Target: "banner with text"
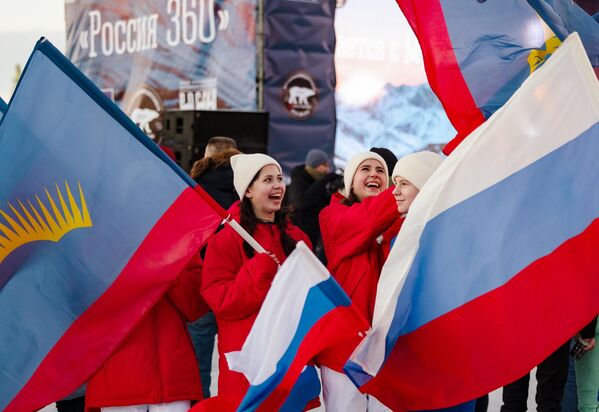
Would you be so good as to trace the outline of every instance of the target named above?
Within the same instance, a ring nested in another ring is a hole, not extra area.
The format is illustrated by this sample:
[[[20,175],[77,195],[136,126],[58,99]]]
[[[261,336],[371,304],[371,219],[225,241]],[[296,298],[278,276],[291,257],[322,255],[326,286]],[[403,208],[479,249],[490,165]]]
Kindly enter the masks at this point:
[[[317,148],[327,152],[332,159],[334,153],[336,120],[334,91],[336,83],[334,57],[336,39],[334,27],[335,0],[267,0],[265,10],[265,109],[270,113],[269,136],[269,153],[275,155],[288,175],[292,167],[304,162],[307,153],[310,149]]]
[[[162,129],[160,113],[166,109],[195,110],[229,109],[244,110],[256,110],[256,0],[148,0],[107,2],[99,0],[66,0],[67,57],[126,112],[152,138]]]

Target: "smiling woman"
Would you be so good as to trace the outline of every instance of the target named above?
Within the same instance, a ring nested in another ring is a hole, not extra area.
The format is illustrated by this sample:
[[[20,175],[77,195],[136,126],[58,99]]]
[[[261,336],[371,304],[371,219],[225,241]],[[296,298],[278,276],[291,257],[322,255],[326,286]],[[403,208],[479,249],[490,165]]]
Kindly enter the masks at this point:
[[[334,194],[330,203],[319,215],[325,253],[328,260],[328,269],[349,296],[354,304],[368,322],[372,321],[377,285],[383,263],[390,248],[390,241],[396,234],[402,221],[399,215],[392,190],[388,188],[388,171],[384,159],[375,152],[363,152],[355,155],[348,162],[345,170],[344,179],[345,186],[343,194]],[[359,411],[369,410],[380,411],[388,410],[374,398],[361,394],[350,380],[341,371],[343,365],[339,365],[338,370],[321,367],[324,392],[325,409],[330,410]],[[358,342],[350,342],[340,353],[340,358],[347,359]]]
[[[268,253],[256,253],[229,225],[216,234],[209,242],[205,258],[205,269],[202,284],[202,294],[214,313],[218,326],[218,344],[219,362],[218,397],[240,401],[250,384],[243,374],[231,371],[223,354],[241,350],[262,305],[280,265],[292,251],[299,240],[311,245],[307,235],[290,223],[281,207],[285,189],[280,165],[275,159],[263,154],[241,154],[231,157],[235,189],[241,201],[234,204],[229,210],[231,217],[239,221],[241,225]]]

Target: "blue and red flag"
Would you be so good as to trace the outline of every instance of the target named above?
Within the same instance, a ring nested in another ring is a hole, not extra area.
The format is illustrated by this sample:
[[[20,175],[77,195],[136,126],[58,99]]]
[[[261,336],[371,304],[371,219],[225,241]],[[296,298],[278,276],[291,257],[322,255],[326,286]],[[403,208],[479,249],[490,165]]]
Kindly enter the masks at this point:
[[[382,272],[378,286],[372,330],[352,355],[345,370],[363,392],[370,393],[395,411],[425,410],[450,406],[476,398],[523,376],[573,336],[599,313],[599,267],[596,250],[599,243],[599,194],[596,189],[599,173],[596,154],[599,150],[599,84],[577,35],[573,33],[544,66],[528,78],[507,104],[467,138],[443,163],[423,188],[413,203]]]
[[[599,67],[599,24],[570,0],[397,0],[419,41],[423,54],[428,81],[441,102],[458,135],[446,145],[444,151],[447,155],[471,132],[505,104],[526,78],[544,62],[570,33],[578,31],[593,65]]]
[[[3,338],[0,347],[0,409],[10,411],[35,410],[68,395],[92,375],[123,338],[160,297],[217,226],[220,219],[192,187],[193,182],[98,89],[44,38],[35,46],[0,125],[0,328]]]
[[[300,241],[294,251],[285,261],[276,276],[249,335],[240,351],[226,354],[230,368],[245,375],[251,384],[237,411],[302,411],[307,402],[319,396],[320,382],[313,366],[305,367],[313,358],[343,342],[352,341],[358,342],[369,328],[368,322],[362,317],[343,290],[304,243]]]

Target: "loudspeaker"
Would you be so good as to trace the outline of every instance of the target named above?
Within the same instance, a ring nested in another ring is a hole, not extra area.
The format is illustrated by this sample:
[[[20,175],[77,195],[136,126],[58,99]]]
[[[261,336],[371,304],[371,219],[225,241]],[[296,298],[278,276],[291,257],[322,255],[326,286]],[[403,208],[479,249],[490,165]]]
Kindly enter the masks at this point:
[[[239,150],[245,153],[266,153],[268,146],[268,112],[249,112],[222,110],[211,111],[207,110],[185,111],[176,110],[163,112],[163,123],[164,127],[161,144],[173,149],[178,164],[185,170],[189,172],[194,162],[202,157],[208,140],[215,136],[223,136],[230,137],[236,140]]]

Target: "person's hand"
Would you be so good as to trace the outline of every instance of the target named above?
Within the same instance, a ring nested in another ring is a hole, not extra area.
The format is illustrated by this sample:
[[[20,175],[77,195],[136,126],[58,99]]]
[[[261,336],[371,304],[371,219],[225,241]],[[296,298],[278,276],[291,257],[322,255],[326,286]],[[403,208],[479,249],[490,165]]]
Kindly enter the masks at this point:
[[[594,338],[589,338],[591,339],[582,339],[589,344],[589,345],[583,348],[584,351],[586,352],[592,350],[595,346],[596,343]]]

